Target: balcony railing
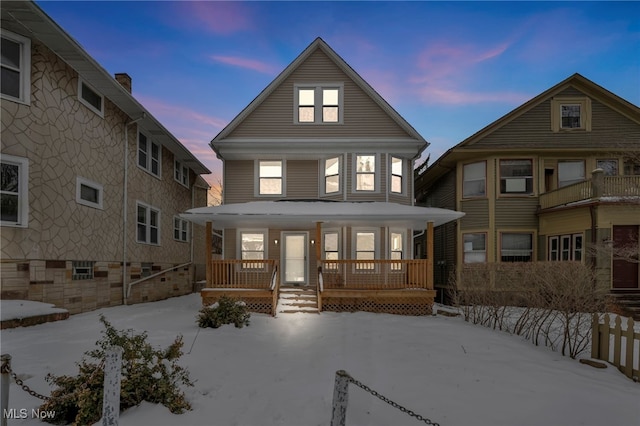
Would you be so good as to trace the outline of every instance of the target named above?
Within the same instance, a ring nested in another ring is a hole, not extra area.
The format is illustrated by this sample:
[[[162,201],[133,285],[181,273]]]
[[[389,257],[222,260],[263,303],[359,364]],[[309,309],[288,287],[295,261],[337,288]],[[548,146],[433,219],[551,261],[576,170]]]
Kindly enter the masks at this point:
[[[587,200],[600,199],[603,197],[640,197],[640,176],[603,176],[601,182],[595,177],[591,180],[587,180],[563,187],[540,195],[539,201],[541,210],[549,208]]]
[[[324,289],[382,290],[395,289],[433,289],[432,274],[432,264],[429,260],[417,259],[409,260],[321,260],[320,262]]]

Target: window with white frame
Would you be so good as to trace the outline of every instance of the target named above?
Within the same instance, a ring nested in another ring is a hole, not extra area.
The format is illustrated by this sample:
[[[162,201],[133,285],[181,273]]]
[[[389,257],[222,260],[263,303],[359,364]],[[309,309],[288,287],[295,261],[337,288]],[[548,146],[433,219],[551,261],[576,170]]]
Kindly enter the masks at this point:
[[[266,230],[244,230],[239,231],[240,249],[240,259],[247,262],[242,262],[242,269],[261,269],[265,267],[263,260],[267,258],[267,242],[268,234]]]
[[[179,161],[175,159],[174,164],[174,179],[185,187],[189,187],[189,168]]]
[[[102,117],[104,116],[104,97],[100,94],[97,91],[81,78],[79,78],[78,85],[78,97],[80,102],[97,114]]]
[[[0,192],[1,218],[0,225],[5,226],[25,227],[28,225],[29,209],[28,190],[29,168],[28,170],[29,163],[27,158],[3,154],[0,158],[1,169],[0,170]]]
[[[284,195],[284,168],[283,161],[279,160],[266,160],[257,162],[258,184],[259,195]]]
[[[189,235],[188,231],[189,227],[189,222],[175,215],[174,220],[174,239],[178,241],[185,242],[189,242]]]
[[[618,159],[597,159],[596,162],[596,167],[603,170],[605,176],[614,176],[618,175]]]
[[[1,71],[0,80],[0,93],[1,97],[7,99],[27,104],[30,104],[30,90],[31,80],[30,76],[31,60],[31,44],[30,39],[1,29],[1,56],[0,67]]]
[[[337,124],[342,122],[342,94],[343,88],[342,84],[317,84],[301,85],[295,84],[294,89],[295,103],[297,111],[294,122],[301,124]]]
[[[72,261],[72,280],[89,280],[94,278],[94,266],[95,262],[91,261]]]
[[[391,157],[391,177],[390,192],[399,194],[403,193],[403,173],[404,169],[403,164],[403,159],[396,157]]]
[[[465,233],[463,236],[464,263],[482,263],[486,262],[486,233]]]
[[[389,258],[392,260],[401,260],[405,259],[404,238],[405,233],[402,231],[397,231],[391,230],[389,234]],[[391,269],[396,271],[402,269],[402,263],[391,263]]]
[[[586,179],[585,174],[585,164],[584,160],[570,160],[566,161],[558,161],[558,186],[559,188],[583,181]]]
[[[76,179],[76,202],[79,204],[99,209],[103,209],[103,186],[100,184],[79,176]]]
[[[486,164],[485,160],[480,162],[465,164],[463,167],[463,198],[476,197],[484,197],[486,194]]]
[[[501,233],[501,260],[504,262],[527,262],[532,261],[533,247],[533,237],[531,233]]]
[[[373,260],[376,258],[377,236],[377,232],[373,230],[356,230],[354,233],[355,244],[354,245],[355,259],[361,261],[366,261],[364,262],[358,262],[355,267],[356,270],[370,270],[375,269],[375,264],[372,262],[366,262],[368,260]]]
[[[327,231],[323,232],[323,253],[324,259],[328,261],[340,259],[340,234],[338,230],[334,231]],[[338,263],[333,263],[327,262],[324,266],[328,269],[338,269]]]
[[[583,251],[583,234],[569,234],[567,235],[561,235],[548,237],[548,260],[553,261],[581,261],[583,257],[582,253]]]
[[[533,193],[533,164],[532,160],[511,159],[507,160],[500,160],[500,188],[501,194],[525,195]]]
[[[138,136],[138,165],[148,172],[158,177],[161,177],[161,146],[158,144],[152,141],[143,133],[139,131]]]
[[[376,191],[376,155],[366,154],[364,155],[356,155],[356,191]]]
[[[155,245],[159,245],[160,239],[160,210],[146,204],[139,202],[137,204],[137,242]]]
[[[341,161],[340,157],[334,157],[323,160],[324,166],[324,194],[332,194],[341,192],[341,183],[340,179],[341,169]]]

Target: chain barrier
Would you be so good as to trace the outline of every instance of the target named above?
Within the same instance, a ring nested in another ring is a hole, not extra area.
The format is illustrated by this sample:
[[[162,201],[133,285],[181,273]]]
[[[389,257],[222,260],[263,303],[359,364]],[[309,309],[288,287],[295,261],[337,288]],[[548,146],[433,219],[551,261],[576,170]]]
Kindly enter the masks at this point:
[[[347,374],[347,380],[355,385],[393,407],[423,423],[434,426],[440,426],[439,423],[432,422],[431,420],[416,413],[408,409],[393,401],[362,383],[351,376]]]

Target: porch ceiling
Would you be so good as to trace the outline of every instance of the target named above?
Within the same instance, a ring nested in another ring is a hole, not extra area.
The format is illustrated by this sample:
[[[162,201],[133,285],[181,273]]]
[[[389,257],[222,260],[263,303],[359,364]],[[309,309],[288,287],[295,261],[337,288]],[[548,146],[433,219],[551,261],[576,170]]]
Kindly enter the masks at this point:
[[[432,222],[437,226],[459,219],[465,213],[444,209],[402,205],[394,203],[373,202],[302,201],[260,201],[204,207],[192,209],[180,215],[182,218],[201,225],[212,222],[215,229],[246,227],[312,227],[318,222],[332,226],[356,225],[361,226],[387,226],[418,229],[426,229],[426,222]]]

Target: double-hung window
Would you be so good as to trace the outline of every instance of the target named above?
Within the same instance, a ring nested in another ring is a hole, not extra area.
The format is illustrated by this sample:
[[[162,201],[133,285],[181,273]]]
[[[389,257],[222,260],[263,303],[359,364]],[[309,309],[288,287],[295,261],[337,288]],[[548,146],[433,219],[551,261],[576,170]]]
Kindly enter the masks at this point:
[[[270,196],[277,195],[284,195],[284,162],[280,160],[262,160],[257,162],[258,186],[258,194]]]
[[[160,210],[140,202],[137,202],[137,242],[146,244],[159,245],[160,239]]]
[[[178,241],[185,242],[189,242],[189,235],[188,231],[189,227],[189,222],[179,217],[175,216],[174,219],[174,239]]]
[[[533,247],[533,236],[529,233],[501,233],[501,260],[504,262],[527,262],[532,261]]]
[[[185,187],[189,187],[189,168],[179,161],[175,159],[174,164],[174,179]]]
[[[0,97],[26,104],[30,104],[30,88],[31,46],[30,39],[25,37],[2,30],[1,33],[1,57],[0,66],[1,70],[0,81]]]
[[[524,195],[533,193],[533,169],[532,160],[517,160],[500,160],[500,188],[501,194],[509,194]]]
[[[148,172],[158,177],[161,177],[161,146],[151,140],[143,133],[139,131],[138,136],[138,165]]]
[[[337,231],[325,231],[323,234],[323,252],[324,259],[328,261],[340,259],[340,233]],[[328,269],[335,270],[340,266],[336,263],[327,262],[324,266]]]
[[[476,197],[484,197],[486,194],[486,161],[476,162],[477,163],[465,164],[463,167],[463,198]]]
[[[263,260],[267,258],[267,236],[268,234],[266,230],[244,230],[239,231],[240,247],[240,257],[244,262],[242,264],[242,269],[262,269],[266,266]]]
[[[375,269],[375,264],[372,262],[365,262],[376,258],[377,232],[372,230],[358,230],[354,232],[355,242],[354,247],[355,255],[355,259],[359,261],[354,268],[357,270],[371,270]]]
[[[391,177],[390,192],[399,194],[403,193],[403,174],[404,170],[403,165],[403,159],[395,157],[391,157]]]
[[[100,94],[81,78],[79,78],[78,83],[78,97],[81,103],[97,114],[102,117],[104,116],[104,97]]]
[[[591,131],[591,100],[587,97],[558,97],[551,100],[551,123],[552,131],[556,132],[569,131]]]
[[[568,235],[562,235],[549,237],[548,242],[548,259],[551,261],[582,261],[583,239],[583,234],[570,234]]]
[[[583,181],[585,180],[585,162],[582,160],[571,160],[567,161],[558,161],[558,186],[559,188]]]
[[[486,233],[465,233],[463,237],[464,263],[482,263],[486,262]]]
[[[392,260],[397,260],[399,261],[405,259],[404,246],[404,232],[391,230],[389,236],[389,258]],[[392,263],[390,268],[394,271],[402,270],[402,263],[398,262],[399,263]]]
[[[332,157],[324,160],[324,194],[333,194],[341,192],[341,183],[340,179],[341,165],[341,161],[340,157]]]
[[[343,85],[340,83],[336,84],[298,84],[294,85],[294,91],[296,110],[294,122],[300,124],[338,124],[342,122],[343,113],[342,102]]]
[[[28,224],[29,211],[28,188],[29,167],[28,159],[21,157],[12,156],[3,154],[0,158],[1,162],[0,177],[0,198],[1,218],[0,225],[5,226],[26,227]]]
[[[356,191],[376,191],[376,154],[366,154],[364,155],[356,155]]]

